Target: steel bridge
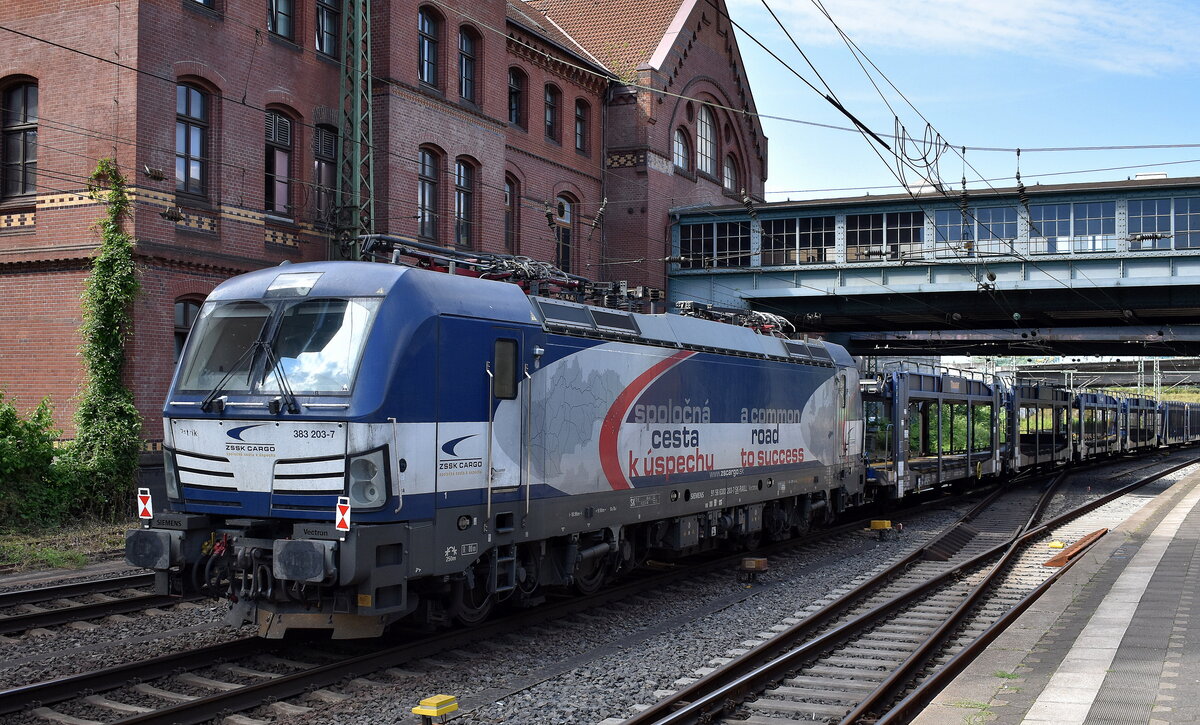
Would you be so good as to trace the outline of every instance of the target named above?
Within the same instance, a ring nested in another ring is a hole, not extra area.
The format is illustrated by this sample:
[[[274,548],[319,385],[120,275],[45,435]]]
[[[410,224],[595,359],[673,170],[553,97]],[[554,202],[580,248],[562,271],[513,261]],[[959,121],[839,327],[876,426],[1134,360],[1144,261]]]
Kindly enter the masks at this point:
[[[1151,177],[1100,183],[1023,187],[945,195],[937,192],[673,210],[670,300],[688,299],[785,315],[801,333],[819,335],[847,345],[855,354],[1110,355],[1131,356],[1200,354],[1200,178]]]

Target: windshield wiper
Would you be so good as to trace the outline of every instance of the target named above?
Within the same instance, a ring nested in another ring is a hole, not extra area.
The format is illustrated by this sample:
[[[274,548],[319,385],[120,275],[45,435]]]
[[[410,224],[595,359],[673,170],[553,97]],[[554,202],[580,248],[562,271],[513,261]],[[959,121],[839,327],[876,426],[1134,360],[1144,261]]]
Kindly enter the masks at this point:
[[[287,411],[294,414],[300,413],[300,409],[280,360],[275,354],[270,342],[264,340],[261,344],[265,352],[267,364],[271,366],[276,376],[280,388],[281,396],[269,401],[268,406],[272,414],[279,414],[281,407],[281,403],[286,406]]]
[[[255,340],[242,354],[233,364],[230,369],[218,382],[206,396],[201,403],[200,407],[202,411],[207,412],[217,398],[219,393],[225,385],[238,369],[241,363],[265,342],[261,340]],[[217,413],[223,412],[224,407],[223,403]]]

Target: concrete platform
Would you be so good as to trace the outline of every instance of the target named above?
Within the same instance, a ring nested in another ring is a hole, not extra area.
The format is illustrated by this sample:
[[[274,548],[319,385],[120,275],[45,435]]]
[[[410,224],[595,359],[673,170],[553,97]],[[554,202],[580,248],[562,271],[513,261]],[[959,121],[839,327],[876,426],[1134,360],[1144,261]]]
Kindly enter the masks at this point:
[[[982,654],[913,721],[917,725],[978,725],[985,722],[1031,725],[1128,724],[1159,725],[1200,722],[1200,617],[1192,624],[1191,611],[1200,581],[1200,474],[1193,474],[1171,486],[1105,537]]]

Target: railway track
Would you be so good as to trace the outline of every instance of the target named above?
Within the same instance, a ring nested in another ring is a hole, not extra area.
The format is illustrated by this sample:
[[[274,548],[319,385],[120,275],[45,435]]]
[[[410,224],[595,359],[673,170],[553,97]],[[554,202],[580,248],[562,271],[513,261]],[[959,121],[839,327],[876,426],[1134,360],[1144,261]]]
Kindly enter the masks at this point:
[[[355,654],[326,648],[328,644],[307,643],[302,647],[250,638],[0,692],[0,719],[19,717],[25,722],[55,722],[77,725],[96,723],[196,723],[303,695],[331,701],[343,696],[326,688],[349,679],[380,673],[426,658],[601,607],[655,593],[695,578],[736,568],[743,554],[721,556],[697,565],[648,570],[628,582],[608,588],[590,597],[557,601],[470,629],[439,633],[398,633],[390,639],[408,637],[402,644],[389,645],[386,640],[355,644]],[[755,555],[774,556],[816,545],[834,536],[859,536],[867,520],[856,520],[803,538],[760,547]],[[275,704],[276,716],[303,714],[303,705]],[[943,502],[933,498],[924,505],[941,506]],[[712,607],[728,606],[728,602],[713,602]],[[739,596],[753,596],[752,590]]]
[[[177,604],[182,601],[181,597],[150,594],[139,590],[154,584],[154,574],[135,574],[102,580],[72,583],[19,591],[0,593],[0,635],[10,635],[30,630],[98,619],[117,614],[127,614]]]
[[[1041,565],[1047,555],[1031,546],[1053,530],[1133,490],[1200,459],[1168,468],[1038,526],[1034,523],[1050,499],[1051,488],[1039,497],[1030,487],[985,501],[938,540],[821,608],[744,654],[625,721],[625,725],[671,725],[718,722],[748,725],[773,725],[797,720],[855,723],[904,722],[930,699],[940,687],[1067,568],[1049,570]]]
[[[400,633],[409,639],[398,644],[395,639],[353,644],[353,653],[324,643],[294,644],[248,639],[0,692],[0,721],[21,723],[50,722],[79,725],[94,723],[196,723],[221,718],[231,713],[254,711],[254,718],[302,719],[307,708],[347,698],[339,692],[346,682],[370,676],[376,684],[409,683],[419,660],[435,660],[454,650],[486,648],[509,633],[564,626],[595,608],[633,606],[650,592],[660,595],[670,587],[687,586],[687,580],[723,571],[727,577],[742,555],[718,558],[699,566],[654,572],[586,599],[558,601],[541,608],[490,622],[479,628],[434,634]],[[461,699],[465,712],[520,691],[521,683],[509,683]],[[756,554],[779,557],[800,548],[822,546],[811,541],[793,541],[761,548]],[[821,532],[812,539],[842,536],[862,538],[863,520]],[[993,539],[1018,523],[992,524],[979,521],[967,524],[981,531],[991,526]],[[602,658],[606,651],[584,652],[563,667],[577,667],[590,658]],[[698,610],[682,616],[698,619],[707,613]],[[551,667],[538,676],[547,678],[556,674]],[[712,602],[714,608],[729,606],[729,602]],[[738,596],[755,596],[752,589]],[[896,519],[907,515],[896,511]]]

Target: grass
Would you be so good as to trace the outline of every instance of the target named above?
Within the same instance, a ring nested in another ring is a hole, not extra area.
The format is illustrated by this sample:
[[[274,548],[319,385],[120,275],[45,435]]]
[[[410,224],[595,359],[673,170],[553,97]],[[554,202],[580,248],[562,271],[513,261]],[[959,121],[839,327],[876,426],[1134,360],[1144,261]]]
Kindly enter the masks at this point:
[[[0,566],[11,572],[16,572],[54,568],[77,569],[93,562],[115,558],[123,550],[125,529],[131,528],[132,524],[110,524],[89,523],[73,526],[34,532],[7,530],[0,531]]]
[[[993,714],[989,704],[980,702],[964,700],[950,703],[950,706],[978,711],[966,717],[964,721],[965,725],[978,725],[986,721]]]
[[[1008,680],[1019,679],[1020,675],[1010,672],[1000,670],[993,673],[995,677]]]

